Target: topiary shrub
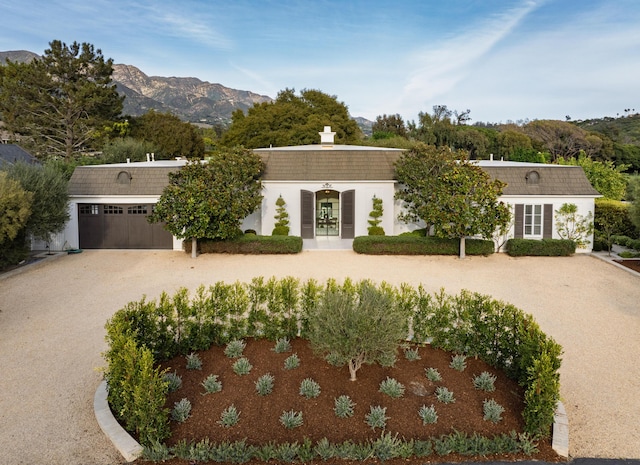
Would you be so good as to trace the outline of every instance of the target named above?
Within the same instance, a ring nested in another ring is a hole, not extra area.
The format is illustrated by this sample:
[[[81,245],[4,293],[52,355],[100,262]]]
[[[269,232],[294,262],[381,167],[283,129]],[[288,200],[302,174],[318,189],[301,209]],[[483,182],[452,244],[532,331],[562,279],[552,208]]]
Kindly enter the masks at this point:
[[[372,199],[372,210],[369,215],[371,219],[367,221],[369,225],[368,230],[368,235],[373,236],[384,236],[385,234],[384,229],[378,225],[383,221],[380,219],[383,215],[383,200],[379,198],[374,195]]]
[[[286,210],[286,203],[280,194],[276,202],[276,214],[274,217],[276,220],[275,226],[272,233],[273,236],[288,236],[290,228],[289,227],[289,216]]]
[[[569,256],[575,254],[576,245],[574,241],[563,239],[544,239],[540,240],[528,239],[509,239],[506,244],[507,252],[511,256]]]

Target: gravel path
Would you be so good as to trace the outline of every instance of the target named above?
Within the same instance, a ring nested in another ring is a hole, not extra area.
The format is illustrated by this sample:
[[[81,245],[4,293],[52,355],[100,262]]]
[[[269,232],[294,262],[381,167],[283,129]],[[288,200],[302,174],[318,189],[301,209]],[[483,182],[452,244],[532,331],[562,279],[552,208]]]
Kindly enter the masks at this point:
[[[341,280],[346,277],[424,286],[429,292],[443,288],[450,294],[467,288],[508,302],[534,315],[541,327],[565,348],[561,373],[561,394],[570,420],[570,453],[572,457],[640,458],[640,363],[640,278],[593,257],[579,256],[568,258],[512,258],[502,254],[461,260],[451,257],[382,257],[358,255],[351,251],[307,251],[295,256],[203,255],[194,260],[184,253],[168,251],[87,251],[38,264],[23,272],[0,280],[0,464],[21,464],[110,465],[124,462],[97,426],[93,412],[93,395],[100,380],[101,352],[105,350],[104,325],[108,318],[127,303],[145,295],[151,300],[182,287],[194,290],[198,285],[224,281],[248,281],[255,276],[313,278],[322,281],[332,277]]]

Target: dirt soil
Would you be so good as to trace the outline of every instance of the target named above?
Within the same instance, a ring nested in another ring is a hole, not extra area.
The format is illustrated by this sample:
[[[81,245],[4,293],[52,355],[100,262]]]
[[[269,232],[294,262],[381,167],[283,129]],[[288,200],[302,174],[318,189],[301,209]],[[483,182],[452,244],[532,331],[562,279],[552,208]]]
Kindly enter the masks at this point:
[[[640,260],[630,260],[626,259],[628,260],[615,260],[617,264],[618,263],[628,268],[637,272],[640,272]]]
[[[216,347],[198,354],[203,363],[202,370],[186,370],[186,357],[180,355],[162,365],[181,376],[183,385],[179,390],[169,395],[167,407],[171,409],[181,398],[188,398],[192,405],[191,416],[183,423],[172,421],[172,436],[167,444],[174,445],[182,439],[197,442],[207,437],[213,442],[246,440],[248,444],[261,445],[269,443],[302,442],[309,437],[314,443],[325,437],[334,444],[346,441],[365,442],[380,437],[381,429],[372,430],[364,419],[371,406],[387,407],[387,431],[402,438],[425,439],[447,435],[455,431],[478,434],[489,437],[512,431],[523,432],[523,393],[521,388],[501,372],[476,359],[467,359],[467,367],[462,373],[450,367],[452,354],[426,346],[419,347],[420,360],[409,361],[400,352],[395,366],[386,368],[378,365],[365,365],[358,372],[358,381],[350,382],[348,367],[334,367],[320,357],[314,355],[308,341],[297,339],[292,342],[292,352],[275,353],[273,341],[249,340],[243,354],[253,366],[249,375],[241,376],[234,373],[231,367],[235,360],[224,356],[224,347]],[[549,441],[540,443],[537,455],[529,456],[474,457],[474,460],[509,460],[522,459],[550,461],[563,461],[552,449]],[[334,414],[334,399],[341,395],[348,395],[356,404],[353,418],[341,419]],[[493,399],[505,408],[502,421],[495,423],[483,420],[483,400]],[[404,397],[395,399],[378,391],[380,383],[388,377],[394,378],[406,387]],[[472,379],[485,370],[497,377],[494,393],[475,390]],[[279,421],[280,414],[291,410],[302,412],[304,425],[289,431]],[[309,377],[319,383],[322,391],[317,398],[308,399],[299,394],[301,380]],[[266,396],[257,395],[255,381],[267,372],[275,377],[274,391]],[[240,421],[232,427],[224,427],[218,424],[222,411],[233,404],[240,413]],[[435,406],[438,416],[437,424],[424,425],[417,413],[422,405]],[[222,392],[205,394],[202,381],[211,374],[218,375],[223,387]],[[450,404],[440,403],[434,393],[439,385],[454,392],[455,402]],[[284,369],[284,360],[295,352],[302,362],[298,368],[290,370]],[[444,379],[434,384],[425,377],[425,368],[435,367]],[[428,462],[466,460],[470,457],[437,456],[434,451]],[[172,460],[171,464],[187,464],[186,460]],[[396,463],[408,463],[405,459]]]

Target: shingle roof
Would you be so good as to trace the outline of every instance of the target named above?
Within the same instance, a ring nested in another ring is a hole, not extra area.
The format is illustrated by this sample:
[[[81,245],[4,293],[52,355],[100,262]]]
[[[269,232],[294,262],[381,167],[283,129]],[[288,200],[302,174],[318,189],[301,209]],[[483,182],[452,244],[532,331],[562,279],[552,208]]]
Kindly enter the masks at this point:
[[[367,150],[323,149],[316,145],[317,150],[280,150],[276,149],[256,150],[265,163],[265,169],[262,179],[266,181],[280,181],[284,180],[305,181],[341,181],[346,180],[357,181],[394,180],[394,163],[401,155],[403,151],[390,149],[382,150]]]
[[[16,163],[21,162],[29,164],[39,164],[40,162],[32,155],[21,147],[15,144],[0,144],[0,167],[4,165],[12,165]]]
[[[146,166],[139,167],[118,165],[101,165],[97,166],[78,166],[74,171],[69,183],[69,195],[160,195],[169,182],[168,173],[177,170],[182,166],[176,165],[172,167],[162,166],[156,166],[152,167]]]
[[[545,195],[590,196],[601,196],[592,186],[585,175],[583,169],[579,166],[528,164],[519,167],[515,163],[508,166],[491,166],[491,162],[481,163],[482,168],[494,179],[499,179],[507,184],[503,191],[503,195],[524,195],[528,196]]]

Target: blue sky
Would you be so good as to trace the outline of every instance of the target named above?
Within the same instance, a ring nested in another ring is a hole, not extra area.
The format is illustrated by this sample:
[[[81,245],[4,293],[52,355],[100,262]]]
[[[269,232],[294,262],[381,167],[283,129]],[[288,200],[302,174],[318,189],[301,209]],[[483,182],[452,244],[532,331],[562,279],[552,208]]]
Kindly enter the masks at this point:
[[[351,114],[374,120],[377,115],[399,113],[407,120],[417,119],[419,111],[431,112],[434,105],[446,105],[453,110],[471,110],[472,121],[504,122],[526,119],[582,119],[621,115],[628,107],[640,112],[640,0],[317,0],[313,1],[237,0],[168,1],[156,0],[43,0],[27,1],[1,0],[0,51],[27,50],[42,54],[51,40],[90,42],[116,63],[132,64],[148,75],[190,77],[275,97],[280,89],[320,89],[348,105]]]

